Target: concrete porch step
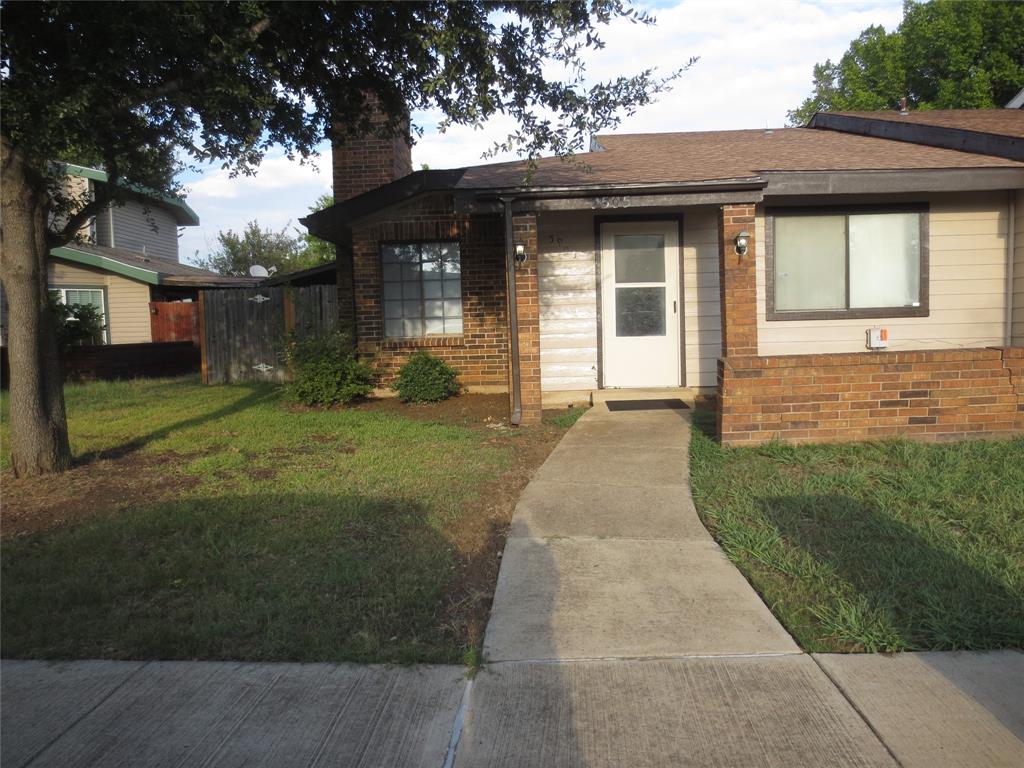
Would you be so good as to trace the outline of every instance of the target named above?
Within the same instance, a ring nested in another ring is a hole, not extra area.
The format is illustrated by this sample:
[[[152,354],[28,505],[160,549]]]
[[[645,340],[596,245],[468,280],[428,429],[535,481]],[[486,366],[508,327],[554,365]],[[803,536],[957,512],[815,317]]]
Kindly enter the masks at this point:
[[[590,403],[594,405],[615,401],[646,400],[679,399],[688,405],[692,407],[696,398],[703,393],[701,389],[692,387],[671,387],[667,388],[639,388],[605,389],[592,390],[590,394]]]

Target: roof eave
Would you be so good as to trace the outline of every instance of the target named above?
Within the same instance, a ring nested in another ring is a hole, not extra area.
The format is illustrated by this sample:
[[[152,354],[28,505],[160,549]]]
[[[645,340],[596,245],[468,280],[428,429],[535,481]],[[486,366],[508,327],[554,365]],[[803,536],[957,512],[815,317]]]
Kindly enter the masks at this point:
[[[161,281],[161,276],[159,272],[127,264],[112,258],[89,252],[79,250],[70,245],[53,248],[50,252],[51,256],[87,266],[96,268],[153,285],[159,285]]]
[[[976,154],[1001,157],[1024,163],[1024,140],[1012,136],[968,129],[914,122],[911,115],[904,121],[858,115],[846,115],[818,111],[811,119],[807,127],[933,146]]]

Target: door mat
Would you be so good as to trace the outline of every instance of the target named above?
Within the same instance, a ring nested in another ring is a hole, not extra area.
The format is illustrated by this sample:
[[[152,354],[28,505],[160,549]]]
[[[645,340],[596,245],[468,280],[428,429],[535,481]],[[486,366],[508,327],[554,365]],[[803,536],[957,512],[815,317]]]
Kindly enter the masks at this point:
[[[678,409],[688,409],[689,407],[686,403],[679,399],[654,399],[650,400],[627,400],[607,401],[606,405],[609,411],[638,411],[655,410]]]

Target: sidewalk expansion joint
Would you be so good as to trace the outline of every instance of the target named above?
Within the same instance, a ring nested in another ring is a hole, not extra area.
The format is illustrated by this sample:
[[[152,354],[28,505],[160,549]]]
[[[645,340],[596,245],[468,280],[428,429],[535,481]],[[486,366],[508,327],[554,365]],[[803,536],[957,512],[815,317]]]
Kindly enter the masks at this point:
[[[902,768],[903,764],[874,725],[843,687],[829,672],[819,661],[814,654],[807,654],[813,662],[840,694],[853,710],[857,714],[880,743],[885,749],[896,765]]]
[[[742,653],[661,655],[647,656],[608,656],[550,659],[513,659],[491,660],[486,663],[487,667],[518,664],[523,665],[540,665],[581,664],[603,662],[685,661],[690,660],[749,659],[772,658],[809,655],[800,650],[795,651],[759,652]]]

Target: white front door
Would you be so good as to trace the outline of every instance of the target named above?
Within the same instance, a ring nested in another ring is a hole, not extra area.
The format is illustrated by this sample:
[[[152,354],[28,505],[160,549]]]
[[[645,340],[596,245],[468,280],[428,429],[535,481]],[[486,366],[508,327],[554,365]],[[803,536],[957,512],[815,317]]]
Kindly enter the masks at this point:
[[[672,221],[609,223],[601,226],[601,254],[603,385],[610,388],[680,387],[679,290],[679,257],[678,224]]]

